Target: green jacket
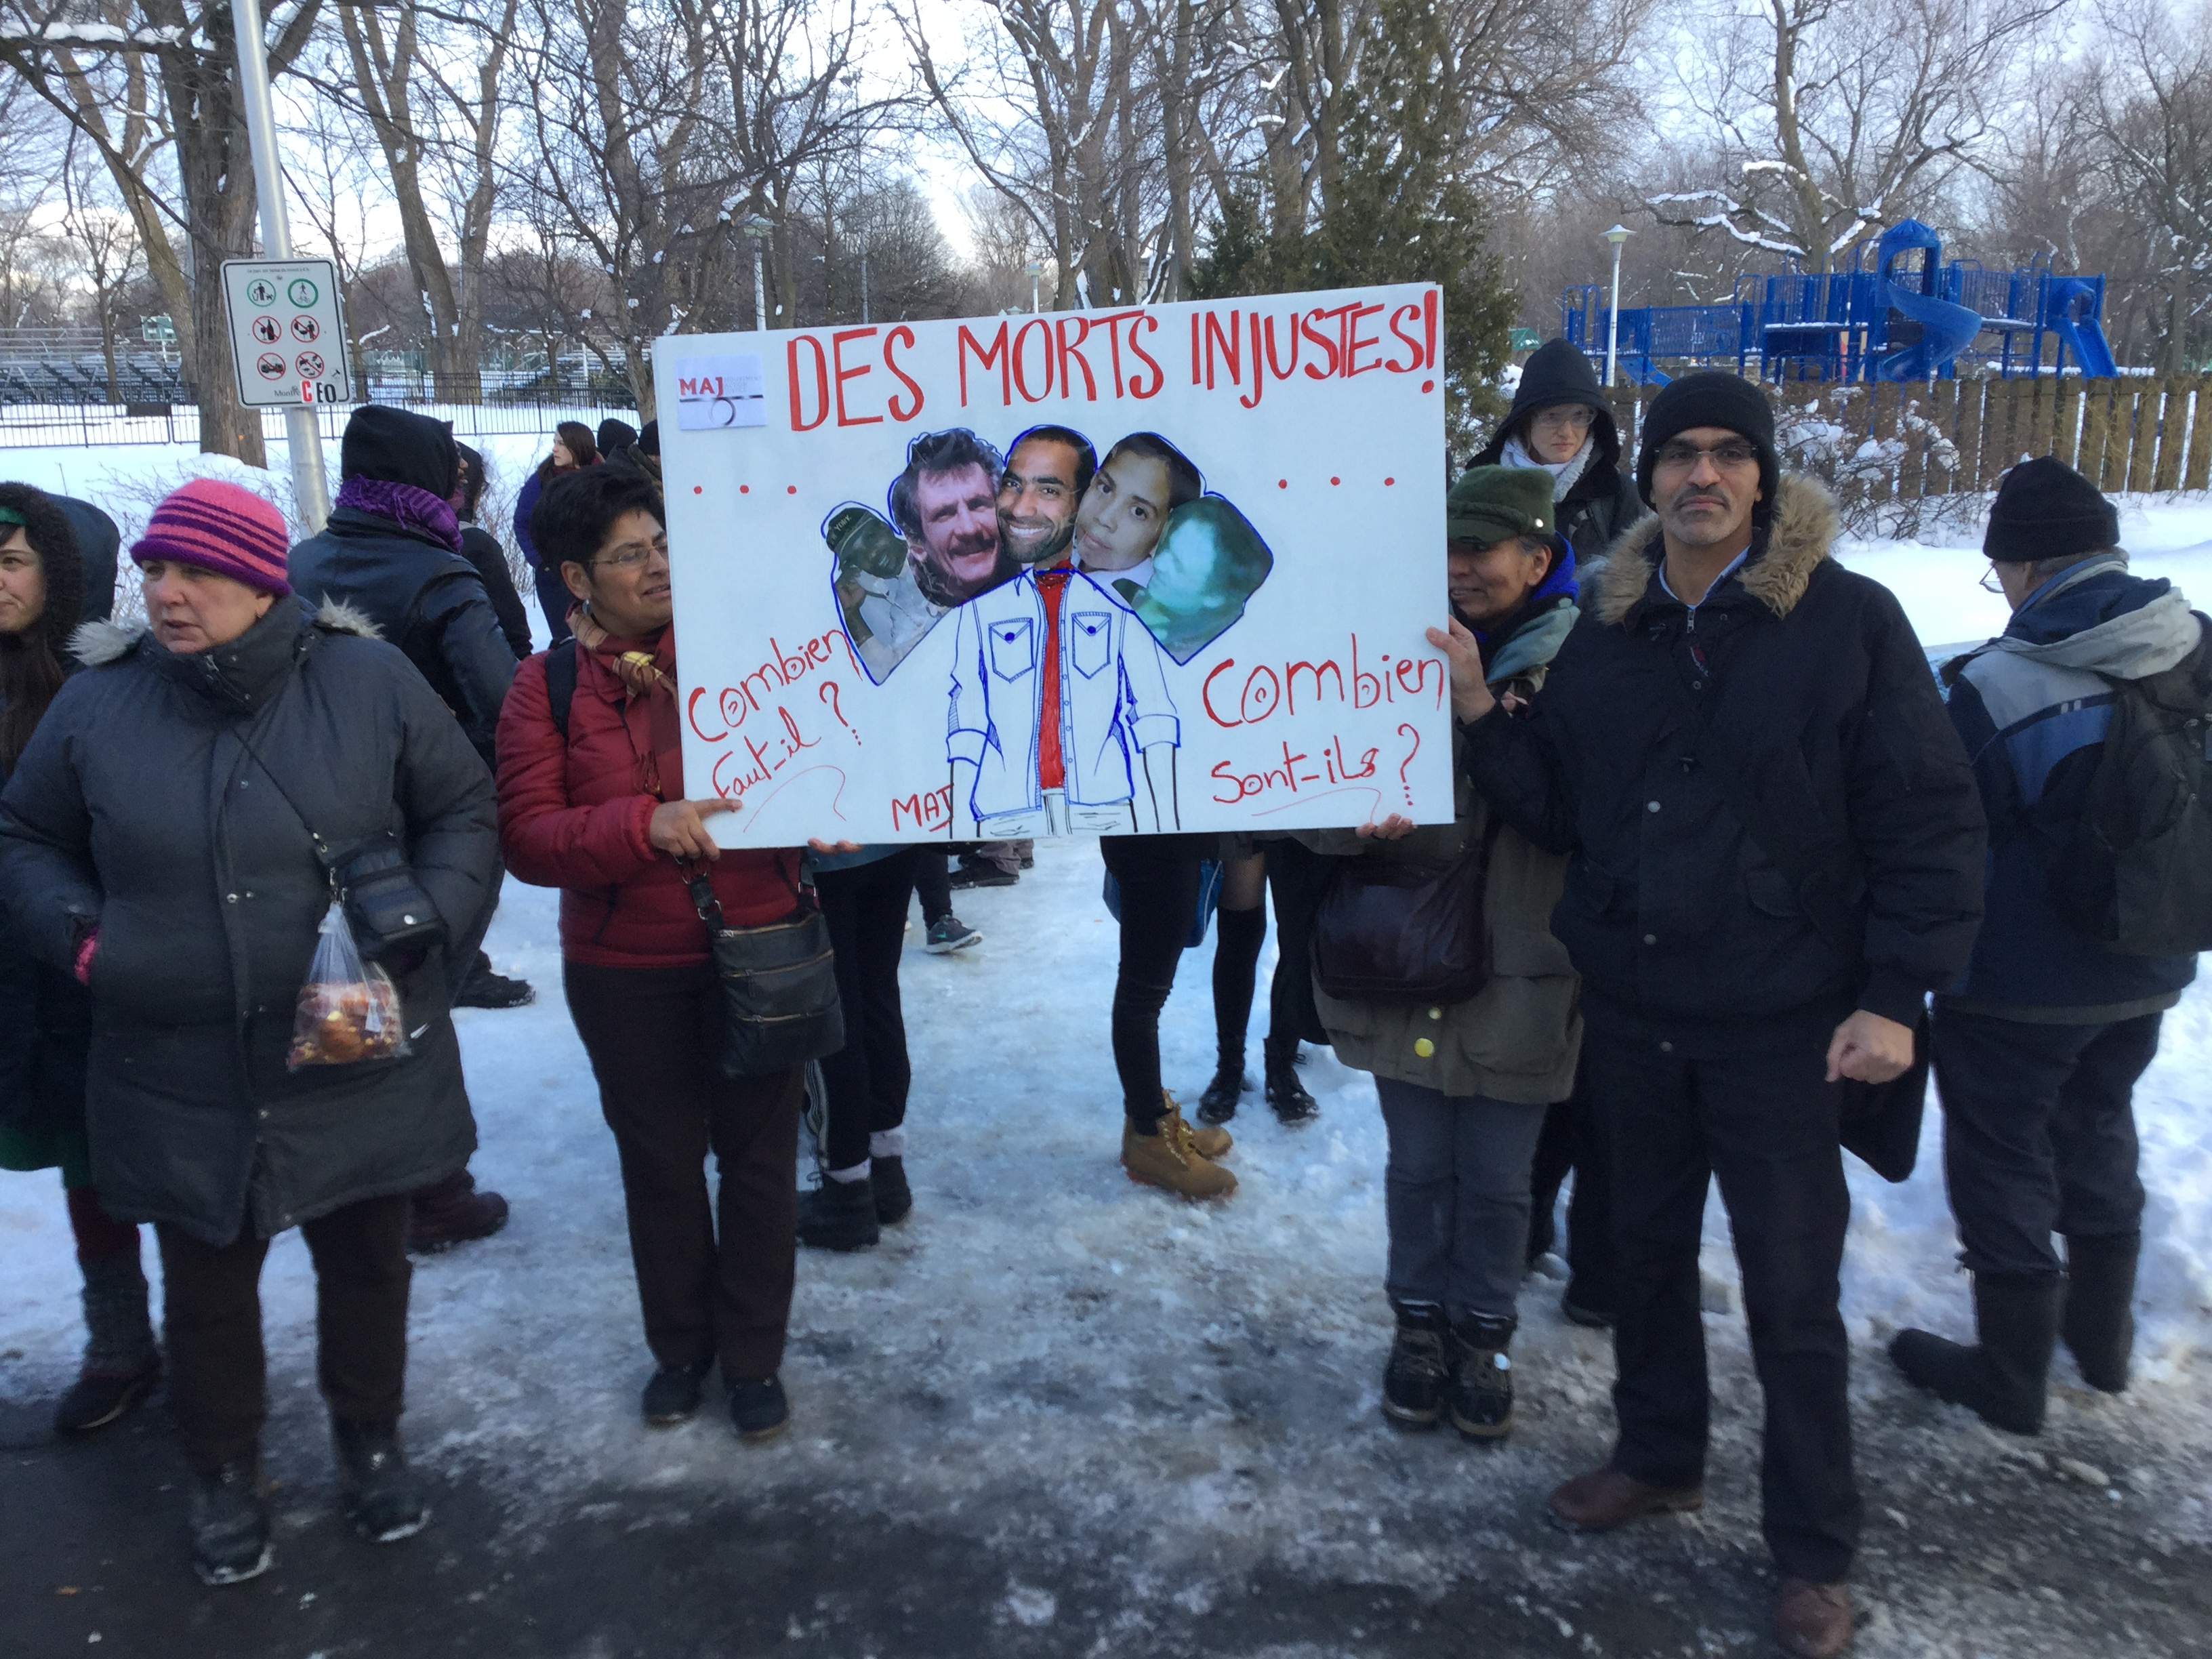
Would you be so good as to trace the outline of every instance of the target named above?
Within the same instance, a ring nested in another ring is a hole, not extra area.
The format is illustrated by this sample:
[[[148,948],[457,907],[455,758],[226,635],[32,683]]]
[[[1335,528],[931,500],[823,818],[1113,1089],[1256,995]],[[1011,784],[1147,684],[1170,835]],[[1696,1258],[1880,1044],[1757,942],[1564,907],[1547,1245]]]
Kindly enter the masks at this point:
[[[1474,999],[1433,1008],[1341,1001],[1315,989],[1316,1008],[1339,1058],[1348,1065],[1391,1079],[1424,1085],[1454,1097],[1479,1097],[1540,1106],[1565,1099],[1571,1091],[1582,1037],[1578,977],[1548,924],[1564,884],[1568,856],[1545,852],[1510,826],[1504,826],[1492,847],[1483,898],[1492,977]],[[1393,862],[1437,862],[1452,859],[1490,829],[1491,807],[1472,787],[1456,755],[1462,735],[1455,728],[1455,819],[1450,825],[1423,826],[1397,842],[1376,843],[1347,830],[1301,831],[1297,838],[1317,853]],[[1526,624],[1492,661],[1492,684],[1509,679],[1526,696],[1540,685],[1575,613],[1571,602]]]

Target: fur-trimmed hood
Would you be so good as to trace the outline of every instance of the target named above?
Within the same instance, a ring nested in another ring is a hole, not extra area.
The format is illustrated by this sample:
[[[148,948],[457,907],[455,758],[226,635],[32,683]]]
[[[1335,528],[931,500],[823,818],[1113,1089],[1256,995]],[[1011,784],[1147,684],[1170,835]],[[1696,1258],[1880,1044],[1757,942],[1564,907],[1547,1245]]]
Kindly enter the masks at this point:
[[[1817,567],[1830,557],[1840,528],[1835,500],[1820,481],[1790,473],[1781,477],[1760,550],[1739,572],[1737,578],[1747,592],[1767,606],[1778,618],[1786,617],[1803,594]],[[1620,623],[1645,593],[1663,550],[1659,518],[1653,516],[1640,520],[1615,544],[1600,574],[1595,615],[1607,624]]]
[[[85,622],[74,631],[70,641],[70,653],[85,667],[101,667],[121,660],[130,655],[149,631],[143,623],[130,629],[105,620]],[[314,611],[311,621],[325,632],[349,634],[368,639],[381,638],[380,630],[367,616],[354,606],[325,598]]]

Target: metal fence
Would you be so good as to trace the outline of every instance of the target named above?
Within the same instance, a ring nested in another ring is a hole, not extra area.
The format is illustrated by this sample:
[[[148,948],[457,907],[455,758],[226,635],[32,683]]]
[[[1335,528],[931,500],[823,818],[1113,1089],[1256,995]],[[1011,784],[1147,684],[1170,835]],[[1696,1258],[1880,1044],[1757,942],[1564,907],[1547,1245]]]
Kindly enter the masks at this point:
[[[0,448],[134,445],[198,444],[200,434],[199,409],[190,404],[0,403]],[[456,436],[465,441],[478,436],[548,434],[562,421],[580,420],[591,426],[608,412],[623,412],[628,401],[612,397],[487,403],[451,403],[407,397],[404,387],[379,386],[369,400],[396,404],[453,422]],[[339,437],[352,410],[349,406],[335,405],[318,409],[319,424],[327,440]],[[283,410],[261,410],[264,440],[282,443],[287,435]]]

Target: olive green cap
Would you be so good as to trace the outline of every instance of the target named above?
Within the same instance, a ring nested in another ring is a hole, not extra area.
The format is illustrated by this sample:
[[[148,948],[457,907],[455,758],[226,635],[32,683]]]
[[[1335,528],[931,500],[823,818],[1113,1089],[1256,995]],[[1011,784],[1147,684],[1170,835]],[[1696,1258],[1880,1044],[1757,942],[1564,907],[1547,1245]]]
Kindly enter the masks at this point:
[[[1450,486],[1446,502],[1447,539],[1474,541],[1486,545],[1522,535],[1549,539],[1556,532],[1552,472],[1544,468],[1486,465],[1469,468]]]

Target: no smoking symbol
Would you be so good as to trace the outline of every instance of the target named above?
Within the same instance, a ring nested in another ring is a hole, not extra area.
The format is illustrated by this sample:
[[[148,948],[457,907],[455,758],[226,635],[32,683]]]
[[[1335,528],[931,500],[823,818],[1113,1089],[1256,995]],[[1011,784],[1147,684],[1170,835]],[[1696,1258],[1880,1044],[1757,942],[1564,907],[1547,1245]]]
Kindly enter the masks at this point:
[[[325,366],[325,361],[319,354],[310,351],[300,353],[295,361],[300,378],[313,380],[319,380],[323,376]]]

